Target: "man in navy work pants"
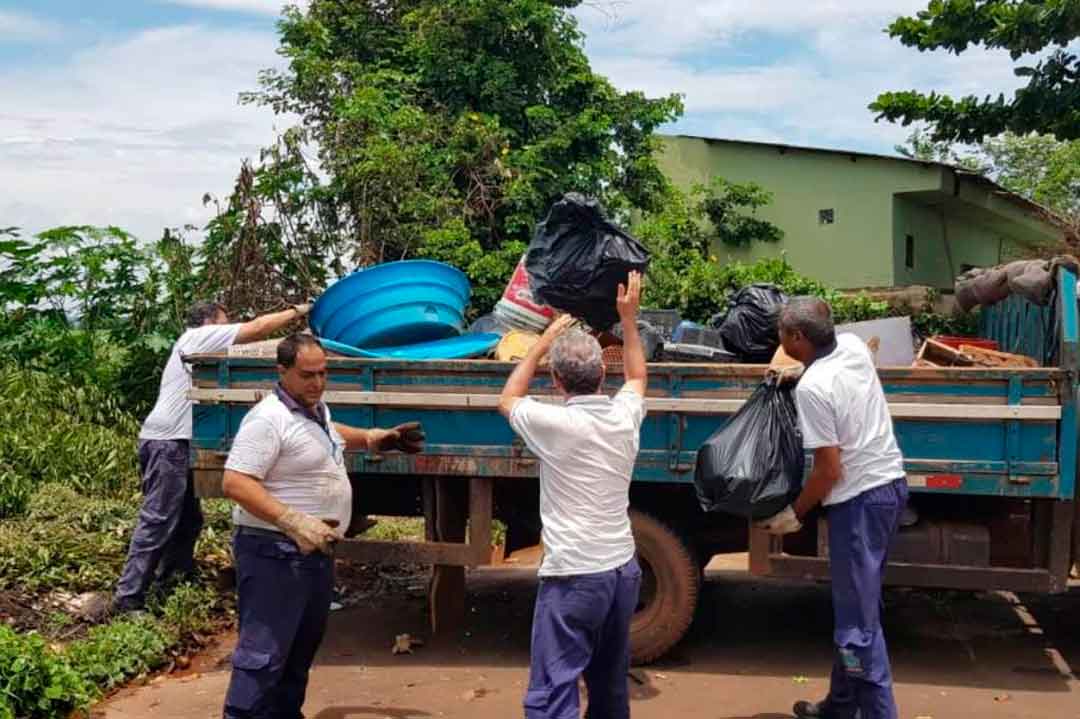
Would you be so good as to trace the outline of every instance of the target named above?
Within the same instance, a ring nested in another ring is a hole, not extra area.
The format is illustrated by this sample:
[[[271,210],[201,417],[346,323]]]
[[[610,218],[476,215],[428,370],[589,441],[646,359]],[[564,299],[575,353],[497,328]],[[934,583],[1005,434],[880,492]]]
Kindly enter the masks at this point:
[[[583,674],[588,692],[588,719],[622,719],[628,716],[629,625],[638,600],[641,578],[628,513],[630,480],[638,451],[640,428],[645,415],[646,361],[637,326],[641,276],[632,272],[625,287],[620,285],[616,302],[624,334],[624,387],[612,398],[600,393],[606,371],[597,339],[571,326],[574,320],[566,315],[556,320],[510,376],[500,399],[499,409],[539,460],[540,509],[544,552],[532,628],[530,677],[524,705],[526,719],[579,719],[578,680]],[[553,384],[565,401],[560,405],[543,403],[525,396],[542,358],[549,352]]]
[[[188,578],[194,573],[194,548],[203,524],[203,518],[189,469],[192,431],[192,403],[187,395],[191,385],[190,373],[182,360],[184,355],[224,352],[232,345],[259,341],[309,312],[309,305],[298,305],[283,311],[259,317],[249,322],[230,324],[221,304],[201,302],[189,309],[186,330],[174,345],[162,376],[157,402],[140,429],[138,452],[144,498],[131,541],[127,560],[113,597],[113,610],[120,612],[143,609],[149,586],[156,580],[168,584]]]
[[[232,659],[232,674],[224,705],[224,719],[301,719],[310,667],[326,630],[333,590],[333,546],[349,523],[353,496],[344,461],[345,450],[366,450],[420,452],[425,438],[417,422],[390,429],[359,429],[332,422],[328,407],[322,402],[327,376],[326,355],[318,341],[308,334],[293,334],[281,342],[276,351],[280,381],[275,390],[248,412],[241,424],[226,463],[223,485],[225,495],[237,502],[233,517],[236,528],[234,550],[238,587],[239,637]]]
[[[781,310],[779,331],[784,352],[805,366],[794,394],[804,446],[815,454],[812,472],[795,503],[758,526],[778,535],[798,531],[805,516],[821,502],[827,514],[836,657],[828,696],[821,703],[798,702],[793,709],[797,717],[835,719],[896,719],[898,715],[893,693],[890,666],[880,619],[882,580],[888,548],[897,530],[908,494],[901,453],[896,442],[888,406],[868,347],[855,335],[836,336],[829,305],[817,298],[794,298]]]

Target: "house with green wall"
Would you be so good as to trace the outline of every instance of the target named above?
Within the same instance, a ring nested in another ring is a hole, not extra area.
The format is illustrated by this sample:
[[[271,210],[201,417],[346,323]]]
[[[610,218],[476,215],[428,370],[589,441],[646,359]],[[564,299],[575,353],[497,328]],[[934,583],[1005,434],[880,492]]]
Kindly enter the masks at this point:
[[[685,190],[718,177],[737,183],[755,182],[774,195],[772,204],[759,210],[757,215],[782,228],[785,237],[777,243],[755,242],[745,248],[717,247],[719,261],[751,261],[784,253],[796,271],[842,289],[920,285],[951,289],[955,276],[968,268],[990,266],[1059,246],[1065,234],[1060,223],[1043,208],[977,174],[945,164],[873,154],[678,135],[662,137],[659,165],[675,185]]]

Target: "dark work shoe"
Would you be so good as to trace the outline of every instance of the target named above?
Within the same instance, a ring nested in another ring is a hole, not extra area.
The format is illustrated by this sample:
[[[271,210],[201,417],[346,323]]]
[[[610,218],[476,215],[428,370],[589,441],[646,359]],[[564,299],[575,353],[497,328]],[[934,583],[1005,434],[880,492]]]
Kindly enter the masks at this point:
[[[830,707],[827,701],[818,702],[800,701],[793,706],[793,713],[797,719],[847,719],[839,713],[831,711]],[[859,719],[860,713],[857,709],[851,719]]]

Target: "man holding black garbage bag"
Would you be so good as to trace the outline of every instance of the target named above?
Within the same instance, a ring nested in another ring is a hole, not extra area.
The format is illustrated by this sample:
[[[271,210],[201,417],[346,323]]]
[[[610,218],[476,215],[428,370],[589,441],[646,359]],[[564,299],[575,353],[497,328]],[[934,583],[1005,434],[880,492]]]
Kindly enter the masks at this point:
[[[539,460],[540,507],[544,552],[532,629],[530,679],[524,702],[526,719],[565,719],[579,716],[578,678],[583,676],[588,690],[588,716],[597,719],[624,719],[629,716],[629,625],[638,600],[641,578],[628,512],[631,477],[639,446],[640,429],[645,416],[646,362],[637,326],[641,276],[631,271],[626,284],[618,286],[616,307],[624,334],[624,385],[614,398],[602,393],[605,368],[597,339],[573,327],[571,315],[559,317],[510,376],[500,398],[499,409]],[[548,404],[525,396],[543,355],[550,354],[551,378],[565,404]]]
[[[889,410],[869,349],[854,334],[836,337],[830,307],[821,299],[805,297],[790,300],[780,313],[779,332],[784,352],[805,367],[794,393],[804,447],[814,453],[813,469],[796,501],[774,516],[756,525],[777,536],[801,530],[803,520],[820,502],[827,513],[836,656],[829,694],[821,703],[801,701],[794,706],[796,717],[834,719],[897,719],[888,654],[880,621],[882,576],[888,547],[896,532],[908,493],[901,454],[895,439]]]

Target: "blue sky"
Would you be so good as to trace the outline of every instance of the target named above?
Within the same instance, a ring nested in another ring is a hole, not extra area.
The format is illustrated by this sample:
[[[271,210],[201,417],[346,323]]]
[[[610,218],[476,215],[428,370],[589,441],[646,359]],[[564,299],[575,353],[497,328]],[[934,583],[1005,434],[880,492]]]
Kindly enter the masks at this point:
[[[226,195],[242,158],[253,158],[289,121],[264,109],[237,105],[237,93],[254,88],[258,70],[277,64],[275,21],[281,2],[271,0],[0,0],[0,183],[0,226],[17,225],[30,232],[63,223],[118,224],[149,240],[159,237],[162,227],[205,223],[211,211],[201,204],[204,192]],[[684,92],[687,115],[668,130],[709,136],[885,152],[904,140],[908,130],[875,122],[865,105],[886,89],[943,89],[954,93],[1011,91],[1016,85],[1008,57],[1000,53],[920,54],[891,41],[881,30],[893,17],[922,9],[926,0],[600,0],[576,11],[588,38],[586,48],[594,67],[623,89],[640,89],[651,95]]]

